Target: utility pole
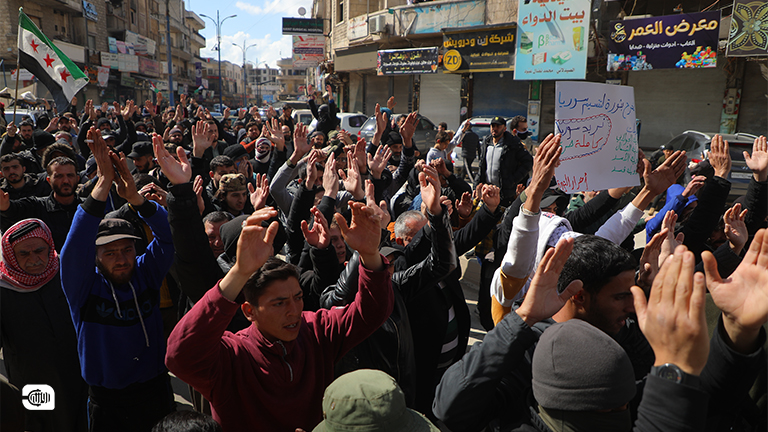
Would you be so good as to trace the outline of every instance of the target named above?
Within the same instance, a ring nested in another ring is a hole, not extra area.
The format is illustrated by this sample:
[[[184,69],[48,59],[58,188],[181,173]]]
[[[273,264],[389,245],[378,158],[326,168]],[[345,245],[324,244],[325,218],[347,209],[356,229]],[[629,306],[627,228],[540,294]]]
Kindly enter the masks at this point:
[[[210,19],[216,27],[217,37],[218,65],[219,93],[219,101],[220,99],[219,108],[223,114],[223,85],[221,73],[221,34],[220,30],[221,28],[221,24],[228,19],[236,17],[238,15],[232,15],[220,20],[219,12],[217,9],[217,17],[215,21],[210,17],[201,13],[200,16]]]
[[[171,106],[175,105],[174,99],[173,78],[173,71],[171,42],[170,31],[170,21],[169,4],[169,0],[165,0],[166,12],[166,35],[167,57],[168,76],[169,96],[169,103]]]
[[[246,54],[248,49],[256,46],[256,44],[252,44],[246,47],[245,45],[246,41],[244,39],[242,47],[235,43],[231,44],[239,48],[243,51],[243,66],[244,88],[244,92],[243,107],[247,109],[247,95],[248,91],[247,80],[247,68],[246,70],[247,63]]]

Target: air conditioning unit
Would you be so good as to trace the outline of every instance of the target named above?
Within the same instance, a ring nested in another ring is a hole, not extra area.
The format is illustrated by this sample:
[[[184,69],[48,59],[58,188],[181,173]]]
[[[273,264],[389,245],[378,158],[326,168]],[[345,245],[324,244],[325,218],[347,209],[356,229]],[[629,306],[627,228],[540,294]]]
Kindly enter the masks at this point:
[[[387,14],[382,14],[384,15],[380,15],[373,17],[369,18],[369,34],[388,34]]]

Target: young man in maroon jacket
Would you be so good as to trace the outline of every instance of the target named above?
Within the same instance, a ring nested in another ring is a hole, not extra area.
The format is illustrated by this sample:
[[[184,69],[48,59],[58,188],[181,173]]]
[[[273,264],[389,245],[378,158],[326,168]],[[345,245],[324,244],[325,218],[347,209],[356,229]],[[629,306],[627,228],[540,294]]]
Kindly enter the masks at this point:
[[[261,223],[277,215],[273,208],[257,210],[245,223],[238,243],[237,262],[222,280],[202,298],[178,324],[168,340],[166,364],[174,374],[200,391],[211,403],[213,415],[226,431],[252,430],[263,431],[310,430],[322,420],[321,404],[324,390],[334,379],[334,364],[351,348],[366,338],[387,319],[393,308],[391,281],[385,262],[378,251],[380,215],[373,209],[358,203],[351,203],[352,215],[351,227],[338,213],[336,217],[347,244],[360,253],[359,291],[353,303],[343,308],[303,313],[302,292],[295,267],[271,256],[272,241],[277,230],[277,221],[266,228]],[[224,331],[239,306],[253,325],[235,334]],[[237,300],[242,291],[245,299],[241,306]]]

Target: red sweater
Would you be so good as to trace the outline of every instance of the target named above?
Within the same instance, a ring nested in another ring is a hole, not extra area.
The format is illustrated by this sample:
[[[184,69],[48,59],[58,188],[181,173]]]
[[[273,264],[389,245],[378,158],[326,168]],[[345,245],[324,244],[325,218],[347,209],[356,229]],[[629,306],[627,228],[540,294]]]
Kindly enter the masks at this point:
[[[360,265],[358,292],[353,303],[342,308],[303,313],[300,334],[294,341],[271,344],[253,325],[234,334],[225,330],[240,305],[222,297],[218,284],[206,293],[176,326],[168,340],[166,363],[169,370],[202,393],[211,403],[214,419],[218,421],[225,432],[246,431],[293,431],[299,427],[310,432],[322,419],[322,399],[324,391],[334,378],[334,365],[347,352],[374,332],[392,312],[393,297],[390,274],[385,270],[373,272]]]

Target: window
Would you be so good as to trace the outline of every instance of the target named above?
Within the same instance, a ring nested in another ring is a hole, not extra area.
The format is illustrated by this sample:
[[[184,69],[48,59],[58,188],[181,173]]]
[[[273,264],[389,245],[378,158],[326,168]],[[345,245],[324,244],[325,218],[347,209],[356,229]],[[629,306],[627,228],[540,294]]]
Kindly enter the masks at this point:
[[[344,0],[339,0],[338,3],[337,7],[338,13],[338,17],[337,22],[343,22],[344,20]]]
[[[349,126],[355,128],[360,128],[367,119],[367,117],[363,116],[350,116],[348,122],[349,120]]]

